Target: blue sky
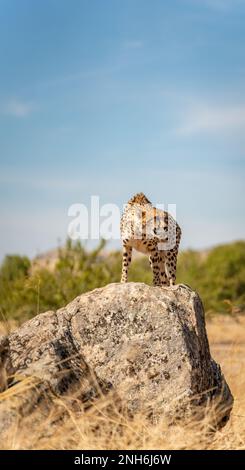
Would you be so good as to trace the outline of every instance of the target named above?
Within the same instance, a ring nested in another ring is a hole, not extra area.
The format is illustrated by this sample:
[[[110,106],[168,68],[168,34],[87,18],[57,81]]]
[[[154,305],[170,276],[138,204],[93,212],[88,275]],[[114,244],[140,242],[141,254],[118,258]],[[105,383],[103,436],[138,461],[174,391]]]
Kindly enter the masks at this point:
[[[177,218],[183,229],[182,247],[204,248],[216,244],[244,238],[245,110],[245,0],[92,0],[20,0],[0,0],[0,231],[0,259],[7,253],[23,253],[31,256],[56,246],[58,239],[65,240],[69,220],[67,213],[69,206],[75,202],[88,203],[91,195],[99,195],[102,203],[115,203],[121,206],[134,192],[143,191],[155,203],[177,203]]]

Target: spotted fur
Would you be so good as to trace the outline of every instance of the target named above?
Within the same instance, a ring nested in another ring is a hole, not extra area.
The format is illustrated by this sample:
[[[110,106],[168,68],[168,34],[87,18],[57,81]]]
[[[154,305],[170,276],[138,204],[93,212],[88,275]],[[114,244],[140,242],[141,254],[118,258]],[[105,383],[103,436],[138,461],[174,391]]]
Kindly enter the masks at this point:
[[[176,268],[179,245],[181,237],[181,229],[175,220],[168,212],[155,208],[143,193],[138,193],[129,200],[124,210],[121,220],[120,228],[123,247],[122,275],[121,282],[128,282],[128,270],[132,257],[132,248],[148,255],[153,274],[153,285],[158,286],[167,286],[175,284],[176,276]]]

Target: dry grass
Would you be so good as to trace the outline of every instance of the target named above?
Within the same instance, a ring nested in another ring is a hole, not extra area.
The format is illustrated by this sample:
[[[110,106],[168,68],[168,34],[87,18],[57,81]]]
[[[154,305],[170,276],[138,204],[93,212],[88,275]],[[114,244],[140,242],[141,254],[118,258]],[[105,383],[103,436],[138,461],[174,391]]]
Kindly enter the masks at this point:
[[[245,317],[234,319],[227,317],[218,317],[210,321],[207,326],[211,352],[215,360],[220,363],[225,376],[235,399],[233,411],[229,422],[224,428],[214,434],[210,434],[209,421],[209,411],[204,419],[198,423],[193,421],[182,423],[169,427],[164,419],[154,425],[142,415],[137,415],[132,419],[126,418],[124,414],[118,410],[116,402],[113,397],[105,397],[97,401],[95,405],[84,411],[79,405],[75,414],[71,409],[71,398],[61,399],[55,399],[55,403],[49,411],[45,408],[40,410],[31,417],[23,420],[16,419],[9,433],[1,444],[1,448],[20,449],[124,449],[240,449],[245,449],[245,380],[244,376],[245,364]],[[0,395],[0,399],[10,401],[15,387],[12,388]]]

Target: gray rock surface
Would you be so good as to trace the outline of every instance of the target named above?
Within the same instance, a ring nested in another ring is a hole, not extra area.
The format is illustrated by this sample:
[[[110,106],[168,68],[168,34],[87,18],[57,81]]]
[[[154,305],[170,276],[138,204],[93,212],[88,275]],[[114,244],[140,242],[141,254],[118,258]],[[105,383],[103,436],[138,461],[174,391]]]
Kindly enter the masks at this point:
[[[60,396],[73,393],[85,403],[113,389],[125,405],[131,414],[142,410],[154,416],[164,413],[171,417],[192,412],[211,401],[215,402],[217,407],[216,424],[223,425],[229,417],[233,401],[232,395],[219,367],[211,357],[206,333],[203,307],[199,296],[187,286],[179,285],[172,287],[153,287],[140,283],[119,284],[115,283],[84,294],[56,312],[50,311],[39,315],[28,321],[8,336],[0,340],[0,361],[3,377],[8,376],[8,387],[20,387],[20,381],[24,378],[35,383],[28,390],[18,407],[21,416],[32,412],[33,408],[39,405],[45,392]],[[0,402],[0,432],[13,418],[13,404],[10,399],[6,409],[6,403]]]

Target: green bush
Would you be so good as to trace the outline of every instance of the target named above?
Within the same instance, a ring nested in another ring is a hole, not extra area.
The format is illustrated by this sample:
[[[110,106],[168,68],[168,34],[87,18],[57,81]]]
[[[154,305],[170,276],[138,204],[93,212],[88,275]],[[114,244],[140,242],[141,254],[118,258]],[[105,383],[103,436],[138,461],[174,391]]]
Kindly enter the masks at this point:
[[[74,243],[68,240],[64,248],[59,250],[57,262],[54,269],[42,268],[33,269],[32,263],[27,257],[15,256],[6,256],[0,268],[0,311],[2,318],[13,318],[22,321],[35,315],[40,312],[52,309],[57,309],[63,306],[80,294],[109,283],[119,281],[121,272],[121,251],[116,251],[105,255],[103,251],[106,242],[102,241],[95,250],[89,251],[79,242]],[[177,282],[188,284],[199,293],[203,301],[206,312],[228,313],[232,311],[233,305],[245,311],[245,241],[215,247],[207,253],[189,250],[179,254],[177,273]],[[152,283],[152,277],[147,256],[142,256],[133,260],[129,273],[129,281]]]
[[[240,241],[230,244],[217,246],[205,254],[197,252],[184,252],[180,254],[178,265],[178,274],[177,281],[185,283],[189,285],[199,293],[203,301],[207,314],[209,312],[227,313],[227,305],[233,305],[241,310],[245,310],[245,242]]]

